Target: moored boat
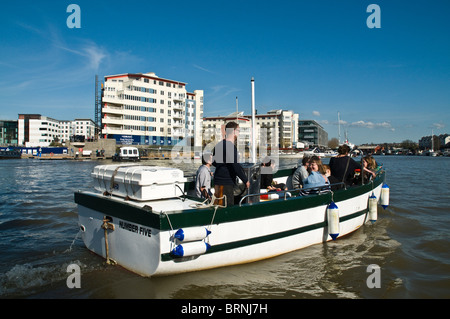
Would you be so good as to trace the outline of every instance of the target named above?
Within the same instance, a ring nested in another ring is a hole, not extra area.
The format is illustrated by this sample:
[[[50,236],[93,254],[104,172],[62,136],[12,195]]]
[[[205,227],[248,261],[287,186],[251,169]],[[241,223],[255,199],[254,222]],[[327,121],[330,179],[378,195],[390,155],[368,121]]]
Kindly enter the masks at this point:
[[[303,151],[304,156],[312,156],[325,157],[326,154],[320,150],[320,149],[316,147],[317,148],[315,148],[311,150]]]
[[[374,217],[369,215],[369,202],[373,201],[373,196],[380,200],[381,191],[385,178],[384,171],[379,171],[375,179],[368,184],[342,189],[332,192],[326,187],[320,190],[314,189],[314,194],[305,195],[305,191],[293,190],[277,193],[278,200],[262,200],[264,194],[244,194],[237,205],[224,207],[188,195],[194,183],[186,179],[180,170],[166,168],[132,165],[107,165],[96,168],[92,174],[98,192],[75,192],[75,201],[78,205],[79,225],[83,240],[88,249],[112,262],[143,276],[167,275],[251,262],[277,256],[315,244],[337,239],[354,231],[370,220],[374,222]],[[275,173],[274,180],[286,183],[294,169],[284,169]]]
[[[5,148],[7,149],[0,149],[0,159],[20,159],[21,157],[21,152],[17,150],[13,149]]]
[[[115,154],[112,158],[113,161],[120,162],[133,162],[140,161],[140,157],[138,148],[126,146],[127,147],[121,147],[118,154]]]

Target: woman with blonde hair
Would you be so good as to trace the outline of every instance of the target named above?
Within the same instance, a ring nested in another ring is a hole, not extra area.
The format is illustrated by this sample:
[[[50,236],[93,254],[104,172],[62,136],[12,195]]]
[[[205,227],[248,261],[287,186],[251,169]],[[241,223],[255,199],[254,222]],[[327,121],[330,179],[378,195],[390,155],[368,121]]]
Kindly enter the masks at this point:
[[[375,172],[377,165],[375,160],[372,156],[368,155],[369,156],[365,156],[362,161],[364,173],[364,182],[370,181],[371,179],[375,178],[376,174]]]

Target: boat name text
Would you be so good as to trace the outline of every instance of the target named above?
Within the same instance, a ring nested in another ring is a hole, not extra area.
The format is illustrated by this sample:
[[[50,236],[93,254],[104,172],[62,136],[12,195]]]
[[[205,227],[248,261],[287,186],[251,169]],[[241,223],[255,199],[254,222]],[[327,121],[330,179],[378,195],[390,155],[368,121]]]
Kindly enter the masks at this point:
[[[129,231],[135,233],[148,237],[151,237],[151,229],[123,221],[119,221],[119,227],[121,228]]]

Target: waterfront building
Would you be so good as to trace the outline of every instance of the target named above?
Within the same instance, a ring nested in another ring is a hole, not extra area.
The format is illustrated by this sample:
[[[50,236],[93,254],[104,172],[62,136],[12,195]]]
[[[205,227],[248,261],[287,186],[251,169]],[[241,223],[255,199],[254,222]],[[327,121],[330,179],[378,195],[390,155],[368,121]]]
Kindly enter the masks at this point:
[[[434,135],[434,145],[436,151],[450,142],[450,135],[446,133],[447,134]],[[418,145],[419,143],[419,148],[423,150],[430,149],[432,148],[432,137],[431,135],[429,136],[425,136],[420,139]]]
[[[27,147],[48,147],[55,139],[59,139],[59,121],[49,117],[43,116],[39,114],[19,114],[18,125],[18,144],[23,145]]]
[[[271,140],[272,142],[280,148],[293,148],[298,140],[298,129],[299,115],[291,110],[285,110],[280,109],[276,110],[272,110],[264,114],[256,115],[256,122],[262,127],[260,128],[265,128],[269,135],[268,138],[269,144]],[[271,136],[271,132],[276,132]]]
[[[176,145],[182,141],[191,146],[202,146],[202,140],[201,132],[203,113],[203,90],[197,90],[193,92],[187,92],[185,82],[171,80],[158,77],[155,73],[135,74],[122,74],[105,76],[102,97],[102,107],[101,132],[104,138],[114,138],[120,144],[169,145]]]
[[[265,114],[255,114],[256,126],[256,137],[254,140],[257,146],[262,142],[267,145],[260,145],[265,147],[292,148],[297,141],[298,114],[291,111],[278,109],[270,111]],[[223,126],[230,121],[236,121],[240,126],[240,140],[245,142],[251,140],[251,115],[244,115],[243,112],[235,112],[227,116],[208,117],[203,119],[203,127],[205,143],[212,142],[212,136],[217,136]]]
[[[0,120],[0,145],[17,145],[18,143],[18,121],[8,120]]]
[[[239,124],[240,131],[239,134],[239,138],[236,146],[239,150],[243,150],[247,146],[251,140],[252,128],[251,121],[248,117],[244,116],[242,112],[236,113],[236,112],[226,116],[208,117],[203,119],[202,126],[203,124],[203,146],[209,146],[209,148],[213,148],[218,142],[224,138],[225,134],[225,127],[228,122],[235,122]],[[257,135],[259,131],[259,127],[257,127]]]
[[[323,128],[320,124],[313,120],[301,120],[298,124],[298,137],[299,141],[306,142],[311,146],[327,147],[328,139],[328,134]]]
[[[71,136],[75,135],[73,134],[73,130],[74,132],[72,121],[66,120],[62,120],[64,121],[60,121],[59,130],[59,135],[61,143],[65,143],[66,141],[70,141]]]
[[[76,119],[72,121],[60,121],[59,130],[59,135],[61,143],[68,142],[75,138],[79,139],[81,138],[85,140],[93,140],[96,138],[95,133],[95,124],[93,120],[89,119]]]
[[[53,142],[58,142],[65,143],[76,137],[83,140],[91,140],[95,139],[95,123],[90,119],[76,119],[72,121],[66,120],[61,121],[59,120],[37,114],[19,114],[19,119],[17,122],[17,140],[16,144],[28,147],[48,147]]]

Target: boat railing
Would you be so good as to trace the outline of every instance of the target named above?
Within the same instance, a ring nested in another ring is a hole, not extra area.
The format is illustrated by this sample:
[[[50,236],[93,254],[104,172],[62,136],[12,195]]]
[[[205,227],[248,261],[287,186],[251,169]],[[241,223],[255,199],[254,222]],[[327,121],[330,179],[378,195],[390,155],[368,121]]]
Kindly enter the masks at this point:
[[[298,195],[304,196],[317,194],[321,194],[331,192],[333,186],[343,186],[345,189],[345,183],[341,182],[332,184],[328,184],[321,186],[317,186],[307,187],[299,189],[294,189],[277,191],[272,193],[270,192],[250,194],[243,196],[239,202],[239,206],[242,206],[243,201],[248,198],[252,197],[257,196],[272,194],[284,194],[283,196],[279,196],[278,200],[279,199],[285,199],[292,197],[292,193],[299,193],[294,196],[300,196]]]

